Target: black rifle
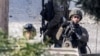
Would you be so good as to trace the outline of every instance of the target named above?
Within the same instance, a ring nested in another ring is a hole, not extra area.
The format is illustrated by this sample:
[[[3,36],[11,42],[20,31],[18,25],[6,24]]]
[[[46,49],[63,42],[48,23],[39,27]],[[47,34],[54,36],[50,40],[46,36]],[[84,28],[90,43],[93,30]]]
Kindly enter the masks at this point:
[[[46,31],[44,29],[45,25],[45,21],[43,15],[42,17],[42,21],[41,25],[42,25],[40,28],[40,33],[41,35]],[[44,9],[45,4],[44,6],[44,0],[42,0],[42,9],[44,12],[45,7]]]
[[[79,41],[81,37],[75,30],[75,28],[73,23],[69,23],[71,24],[68,26],[66,26],[65,30],[62,36],[65,38],[68,37],[66,38],[70,38],[70,36],[74,33],[77,37],[77,38]]]
[[[43,3],[46,1],[42,0],[42,10],[40,14],[41,14],[42,18],[42,27],[40,29],[41,36],[43,32],[44,33],[46,30],[48,25],[48,21],[49,23],[53,18],[55,13],[54,12],[53,4],[53,0],[48,0],[48,2],[47,3]],[[47,21],[47,23],[44,22]]]

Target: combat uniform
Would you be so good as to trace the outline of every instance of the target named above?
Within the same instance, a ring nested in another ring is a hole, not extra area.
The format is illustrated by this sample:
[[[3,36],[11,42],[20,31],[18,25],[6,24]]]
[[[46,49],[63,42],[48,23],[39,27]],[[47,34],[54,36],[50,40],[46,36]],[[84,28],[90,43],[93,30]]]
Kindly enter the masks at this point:
[[[66,21],[63,25],[63,28],[65,28],[69,27],[71,29],[67,31],[70,32],[71,30],[71,32],[70,36],[67,36],[71,38],[71,42],[73,47],[74,48],[78,47],[81,53],[87,53],[87,52],[86,48],[89,37],[87,30],[83,27],[78,24],[79,23],[73,23],[75,22],[71,21],[71,17],[75,15],[79,15],[80,17],[80,21],[82,18],[82,12],[79,10],[72,10],[69,15],[69,17],[70,21]],[[65,34],[68,35],[68,34],[69,33]]]

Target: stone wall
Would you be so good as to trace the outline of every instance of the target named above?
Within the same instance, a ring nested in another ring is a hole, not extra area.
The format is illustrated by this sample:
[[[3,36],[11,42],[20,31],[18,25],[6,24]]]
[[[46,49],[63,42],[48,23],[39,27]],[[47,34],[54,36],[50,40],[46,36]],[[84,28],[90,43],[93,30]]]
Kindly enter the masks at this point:
[[[16,0],[9,0],[9,36],[18,37],[16,38],[22,37],[23,33],[22,34],[23,30],[23,26],[28,23],[32,23],[37,30],[37,33],[39,33],[39,29],[41,24],[41,21],[40,23],[41,19],[40,12],[42,7],[41,6],[41,0],[18,0],[20,1]],[[37,34],[38,38],[40,34]]]

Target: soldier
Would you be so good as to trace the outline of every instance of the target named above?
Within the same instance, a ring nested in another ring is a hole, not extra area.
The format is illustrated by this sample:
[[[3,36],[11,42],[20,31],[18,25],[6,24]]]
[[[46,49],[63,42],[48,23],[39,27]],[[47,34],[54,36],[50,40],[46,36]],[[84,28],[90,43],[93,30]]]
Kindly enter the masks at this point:
[[[83,27],[79,25],[79,23],[82,19],[82,12],[79,10],[72,10],[69,15],[69,19],[70,21],[69,22],[65,22],[63,25],[63,28],[68,27],[71,29],[68,31],[71,31],[71,34],[70,34],[72,46],[74,48],[78,47],[81,53],[85,53],[83,54],[87,53],[87,52],[86,48],[89,36],[87,30]]]
[[[60,45],[61,42],[60,41],[56,39],[56,35],[58,30],[62,23],[61,21],[62,19],[60,18],[64,17],[68,10],[67,11],[69,4],[68,6],[68,2],[67,4],[68,0],[49,0],[47,1],[52,1],[53,3],[54,14],[55,14],[53,18],[50,18],[53,20],[48,21],[47,30],[45,33],[44,38],[44,41],[46,41],[47,37],[45,37],[47,34],[49,38],[50,36],[51,41],[50,42],[56,45],[54,46],[56,47],[61,47],[61,43]],[[65,14],[65,12],[66,12],[66,13]],[[49,13],[49,15],[50,15],[50,14]]]
[[[33,39],[36,35],[36,30],[34,26],[31,24],[29,23],[24,26],[23,34],[25,38],[26,36],[26,39],[31,40],[29,39]]]
[[[53,1],[54,13],[55,13],[54,17],[48,24],[48,28],[53,28],[54,27],[61,22],[61,18],[64,17],[65,17],[65,16],[68,12],[69,5],[69,1],[67,0],[51,0]],[[68,15],[67,14],[67,16],[68,16]],[[67,19],[67,18],[66,17],[66,19]]]

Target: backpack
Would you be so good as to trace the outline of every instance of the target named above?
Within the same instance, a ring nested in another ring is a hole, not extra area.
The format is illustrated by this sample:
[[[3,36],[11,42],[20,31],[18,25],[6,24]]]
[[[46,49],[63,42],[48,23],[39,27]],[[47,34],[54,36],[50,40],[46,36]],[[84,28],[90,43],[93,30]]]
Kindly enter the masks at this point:
[[[47,21],[51,21],[53,18],[55,14],[53,5],[53,1],[51,0],[52,1],[47,1],[49,2],[44,5],[44,10],[43,8],[40,14],[43,18],[43,19]]]

